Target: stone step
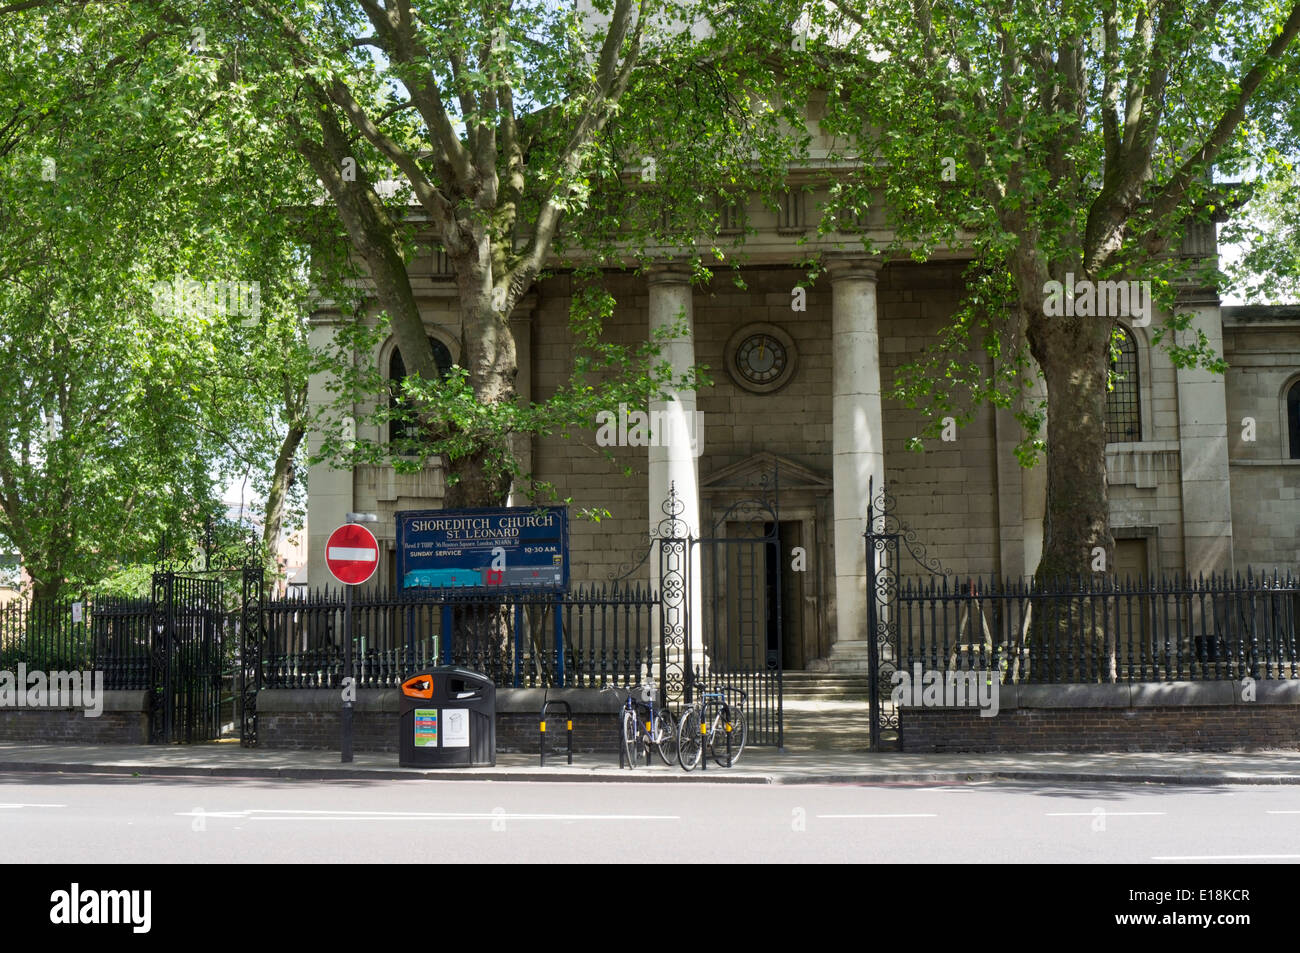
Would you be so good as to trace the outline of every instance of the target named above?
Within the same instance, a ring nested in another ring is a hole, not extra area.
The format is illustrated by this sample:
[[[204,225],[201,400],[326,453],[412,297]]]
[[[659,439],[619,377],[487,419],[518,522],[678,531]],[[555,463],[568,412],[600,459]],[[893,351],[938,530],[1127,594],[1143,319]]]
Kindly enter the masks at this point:
[[[825,687],[838,686],[852,687],[870,684],[870,678],[865,676],[859,677],[855,676],[838,678],[825,677],[811,678],[793,678],[783,676],[783,683],[787,685]]]
[[[827,677],[809,679],[783,678],[783,684],[786,690],[868,690],[870,685],[870,679],[865,677],[828,678]]]
[[[814,682],[837,683],[868,682],[870,676],[866,673],[829,673],[819,672],[785,671],[782,679],[787,682]]]
[[[811,671],[792,671],[783,673],[783,692],[786,699],[792,701],[833,701],[866,702],[869,696],[870,680],[866,674],[849,673],[845,674]]]

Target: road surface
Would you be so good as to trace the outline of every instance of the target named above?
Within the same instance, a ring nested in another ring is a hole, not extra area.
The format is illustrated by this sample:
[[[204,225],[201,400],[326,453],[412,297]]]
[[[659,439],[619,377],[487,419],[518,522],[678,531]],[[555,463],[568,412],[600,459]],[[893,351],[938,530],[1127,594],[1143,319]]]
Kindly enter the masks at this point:
[[[1003,862],[1290,863],[1300,861],[1300,786],[1063,785],[1032,783],[845,785],[763,785],[360,781],[338,782],[40,775],[0,773],[0,843],[7,863],[133,863],[387,862],[435,857],[488,862],[736,862],[999,863]]]

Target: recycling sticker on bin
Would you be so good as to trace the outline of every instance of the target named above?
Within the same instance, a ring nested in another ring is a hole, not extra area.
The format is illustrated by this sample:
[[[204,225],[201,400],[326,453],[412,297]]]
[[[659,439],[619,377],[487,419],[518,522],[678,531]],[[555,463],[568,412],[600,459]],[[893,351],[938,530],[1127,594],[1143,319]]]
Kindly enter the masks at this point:
[[[438,721],[439,713],[437,709],[414,709],[414,747],[438,747]]]
[[[446,709],[442,711],[443,721],[443,747],[469,747],[469,709]]]

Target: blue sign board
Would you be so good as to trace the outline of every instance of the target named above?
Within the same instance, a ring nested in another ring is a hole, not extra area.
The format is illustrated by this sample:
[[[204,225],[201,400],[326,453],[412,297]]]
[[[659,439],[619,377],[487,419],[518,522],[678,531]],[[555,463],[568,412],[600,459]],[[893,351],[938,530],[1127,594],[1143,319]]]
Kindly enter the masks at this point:
[[[427,588],[537,588],[566,591],[569,581],[567,508],[560,506],[401,511],[396,514],[398,589]]]

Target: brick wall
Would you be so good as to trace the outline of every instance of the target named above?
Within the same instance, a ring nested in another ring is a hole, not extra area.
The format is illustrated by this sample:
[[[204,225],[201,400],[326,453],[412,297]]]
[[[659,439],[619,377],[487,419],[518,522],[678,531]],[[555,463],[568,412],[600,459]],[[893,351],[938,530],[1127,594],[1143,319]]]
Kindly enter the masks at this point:
[[[340,697],[335,690],[306,689],[263,691],[258,700],[258,747],[273,749],[338,750],[341,742]],[[566,700],[573,706],[574,752],[617,751],[618,698],[592,690],[566,689],[549,691],[548,698]],[[353,715],[353,747],[359,751],[398,752],[399,702],[397,690],[363,690],[359,692]],[[538,716],[544,692],[532,689],[504,689],[497,692],[496,742],[498,752],[537,752],[539,743]],[[548,731],[552,748],[564,745],[564,721],[553,708],[548,718]]]
[[[33,744],[100,744],[111,745],[148,743],[149,718],[143,711],[104,711],[97,717],[87,718],[81,709],[2,709],[0,713],[0,741]]]
[[[1117,684],[1000,685],[997,714],[984,718],[975,708],[903,707],[901,714],[903,750],[911,752],[1014,751],[1139,751],[1300,749],[1300,683],[1293,680],[1258,680],[1248,683],[1222,681]]]
[[[341,741],[340,715],[336,712],[281,712],[260,714],[258,721],[258,747],[269,749],[339,750]],[[353,750],[396,753],[398,749],[398,717],[395,713],[353,711]],[[591,713],[574,717],[574,752],[616,752],[618,735],[616,715]],[[538,721],[535,714],[513,713],[498,713],[496,725],[497,752],[537,752],[539,742]],[[564,722],[562,718],[550,718],[547,724],[551,749],[563,749],[565,744]]]
[[[1300,706],[1274,706],[1254,708],[1101,709],[1019,710],[984,719],[977,712],[936,709],[907,709],[903,719],[903,749],[908,752],[1125,751],[1211,751],[1278,749],[1300,749]]]

